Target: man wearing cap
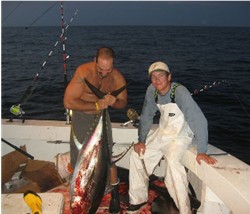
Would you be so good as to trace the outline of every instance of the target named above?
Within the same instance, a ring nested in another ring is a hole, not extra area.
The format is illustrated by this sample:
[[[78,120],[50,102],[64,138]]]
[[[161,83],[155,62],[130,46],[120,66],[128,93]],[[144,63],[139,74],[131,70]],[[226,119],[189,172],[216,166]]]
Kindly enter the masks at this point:
[[[188,194],[188,182],[185,169],[181,161],[184,154],[193,140],[197,143],[197,155],[196,159],[199,165],[202,160],[209,164],[215,164],[217,160],[206,155],[208,138],[207,120],[199,107],[192,97],[189,91],[183,86],[171,81],[171,73],[168,66],[163,62],[158,61],[152,64],[148,69],[151,83],[147,89],[140,118],[139,129],[139,136],[138,143],[134,145],[134,149],[131,154],[130,160],[129,189],[130,205],[127,210],[127,213],[136,213],[147,204],[148,196],[148,176],[152,174],[157,165],[163,156],[166,164],[164,182],[180,213],[181,214],[191,214],[190,202]],[[161,114],[159,122],[159,126],[156,130],[149,134],[150,129],[153,122],[153,118],[158,110]]]

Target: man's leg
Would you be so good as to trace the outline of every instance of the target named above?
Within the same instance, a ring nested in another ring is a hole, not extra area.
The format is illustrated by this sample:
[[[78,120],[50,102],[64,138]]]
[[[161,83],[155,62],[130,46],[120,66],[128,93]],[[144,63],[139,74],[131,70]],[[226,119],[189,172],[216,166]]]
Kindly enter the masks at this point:
[[[147,204],[148,198],[148,182],[149,184],[148,175],[152,174],[155,167],[159,162],[162,156],[162,152],[157,149],[157,144],[156,146],[154,142],[149,142],[151,143],[147,144],[146,150],[143,156],[143,160],[141,159],[137,153],[133,150],[132,150],[130,158],[129,185],[129,189],[130,205],[127,209],[126,213],[133,214],[133,213],[137,213]]]
[[[152,140],[146,144],[146,148],[145,152],[143,156],[143,161],[140,157],[133,149],[130,156],[129,181],[129,190],[130,204],[134,205],[139,204],[146,202],[147,202],[148,198],[148,184],[149,182],[148,177],[152,174],[154,169],[161,159],[163,154],[162,153],[159,148],[159,144],[157,144],[157,141]]]
[[[110,169],[110,183],[112,187],[111,195],[111,199],[109,208],[109,212],[113,214],[114,213],[119,213],[120,211],[120,207],[119,190],[119,179],[117,175],[117,168],[115,164],[113,164]]]
[[[165,177],[165,184],[169,192],[180,212],[180,213],[185,214],[190,214],[191,212],[190,205],[190,201],[188,195],[188,184],[187,175],[184,167],[182,163],[181,162],[183,155],[187,149],[189,142],[185,142],[184,138],[182,141],[174,140],[169,140],[172,141],[168,143],[165,155],[166,166]]]

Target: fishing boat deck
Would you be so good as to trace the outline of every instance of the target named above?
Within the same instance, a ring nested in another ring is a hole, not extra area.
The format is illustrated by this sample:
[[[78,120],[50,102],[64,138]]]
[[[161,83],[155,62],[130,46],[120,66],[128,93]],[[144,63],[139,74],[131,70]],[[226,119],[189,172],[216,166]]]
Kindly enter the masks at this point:
[[[63,214],[69,214],[71,213],[70,208],[70,186],[61,185],[61,186],[55,188],[49,191],[51,193],[60,193],[64,195],[64,209]],[[128,193],[128,183],[126,182],[121,182],[119,188],[121,210],[120,214],[125,214],[127,208],[129,204]],[[109,206],[111,198],[111,193],[109,193],[104,196],[98,209],[96,213],[97,214],[109,214]],[[147,204],[140,212],[140,214],[151,214],[151,206],[154,199],[160,194],[155,191],[151,189],[150,191],[149,189],[149,199]],[[164,182],[157,180],[153,182],[155,183],[154,184],[158,186],[164,186]],[[171,204],[172,200],[170,199],[169,199]]]
[[[215,154],[215,158],[219,161],[216,165],[212,166],[205,163],[198,165],[196,161],[196,150],[194,146],[190,147],[186,153],[183,160],[184,164],[189,171],[188,173],[190,182],[197,191],[197,196],[202,202],[202,213],[231,213],[229,212],[245,214],[250,213],[250,184],[249,180],[250,174],[250,169],[249,165],[213,146],[209,144],[208,149],[208,154]],[[27,151],[32,153],[36,159],[53,161],[56,154],[69,151],[69,147],[70,125],[67,125],[65,121],[26,120],[25,123],[18,121],[11,123],[2,118],[2,138],[8,140],[17,146],[26,145]],[[120,123],[112,123],[113,131],[113,137],[115,144],[115,152],[118,153],[126,148],[133,142],[137,142],[137,129],[130,125],[126,127],[122,127]],[[129,158],[129,153],[116,164],[119,166],[128,168]],[[2,143],[2,155],[9,153],[13,149]],[[164,162],[163,160],[157,170],[162,174],[164,170],[160,167],[164,167]],[[215,207],[219,207],[215,210],[227,210],[224,212],[220,212],[214,211]]]

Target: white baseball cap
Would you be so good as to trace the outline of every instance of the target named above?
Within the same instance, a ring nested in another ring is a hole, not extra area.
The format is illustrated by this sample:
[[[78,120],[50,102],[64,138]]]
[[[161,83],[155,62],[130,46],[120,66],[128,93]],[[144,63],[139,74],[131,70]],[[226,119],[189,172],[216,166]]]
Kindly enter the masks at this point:
[[[157,61],[150,65],[149,69],[148,70],[150,76],[152,72],[155,71],[164,71],[170,74],[171,74],[171,73],[167,64],[163,62],[159,61]]]

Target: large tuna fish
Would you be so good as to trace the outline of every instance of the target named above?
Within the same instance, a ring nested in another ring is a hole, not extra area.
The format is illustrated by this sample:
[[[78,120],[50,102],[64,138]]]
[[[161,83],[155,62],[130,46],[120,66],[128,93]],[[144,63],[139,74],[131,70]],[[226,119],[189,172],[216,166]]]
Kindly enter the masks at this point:
[[[75,214],[94,214],[97,210],[100,204],[104,194],[108,179],[111,162],[110,153],[108,145],[108,137],[107,133],[108,129],[107,123],[110,121],[107,120],[108,114],[108,110],[104,109],[99,119],[99,121],[93,133],[86,143],[85,142],[81,149],[80,149],[71,184],[71,212]],[[86,83],[95,94],[100,98],[101,98],[105,95],[92,85],[85,79]],[[110,94],[117,96],[127,86],[125,86]],[[117,161],[126,154],[126,150],[116,161]]]

